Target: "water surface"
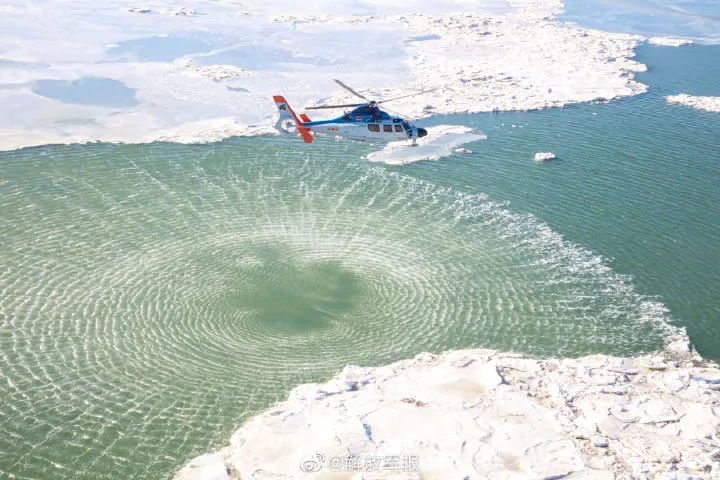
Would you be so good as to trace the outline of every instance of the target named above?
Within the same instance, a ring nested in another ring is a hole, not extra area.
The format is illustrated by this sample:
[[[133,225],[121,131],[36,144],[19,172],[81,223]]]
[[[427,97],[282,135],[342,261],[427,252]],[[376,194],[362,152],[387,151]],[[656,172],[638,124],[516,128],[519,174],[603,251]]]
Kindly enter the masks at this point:
[[[720,94],[715,46],[684,49],[642,47],[638,58],[651,68],[639,78],[651,86],[648,94],[612,103],[552,110],[438,118],[432,122],[472,125],[489,134],[487,140],[467,145],[475,153],[401,167],[370,164],[361,159],[373,147],[322,139],[309,146],[293,138],[238,138],[216,144],[189,146],[172,144],[47,146],[0,154],[0,351],[0,405],[4,434],[0,439],[0,477],[98,479],[167,477],[187,459],[220,446],[245,418],[284,397],[295,384],[324,379],[348,363],[383,364],[422,352],[469,347],[490,347],[541,356],[604,353],[628,355],[660,349],[675,326],[686,327],[695,345],[707,357],[720,358],[719,242],[720,116],[664,102],[664,95],[677,93]],[[532,162],[534,152],[553,150],[560,158],[544,165]]]
[[[650,70],[637,78],[651,87],[647,94],[604,104],[581,105],[535,112],[501,113],[454,118],[488,133],[488,140],[474,148],[474,155],[448,161],[405,167],[402,172],[488,194],[494,199],[510,201],[512,208],[533,213],[568,238],[610,259],[614,271],[631,275],[642,292],[655,297],[671,309],[674,322],[687,329],[694,344],[705,357],[720,359],[720,296],[716,287],[720,284],[720,210],[716,207],[720,201],[720,115],[666,102],[664,96],[685,93],[693,95],[720,95],[720,63],[712,60],[720,57],[719,46],[664,47],[645,45],[638,49],[637,60],[648,65]],[[544,164],[533,164],[530,160],[537,151],[554,151],[560,159]],[[441,124],[449,119],[436,119]]]

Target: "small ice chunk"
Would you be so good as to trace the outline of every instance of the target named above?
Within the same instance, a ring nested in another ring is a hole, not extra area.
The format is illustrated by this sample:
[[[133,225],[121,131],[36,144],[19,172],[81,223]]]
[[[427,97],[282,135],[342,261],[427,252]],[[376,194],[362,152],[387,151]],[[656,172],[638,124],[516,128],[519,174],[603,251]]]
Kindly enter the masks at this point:
[[[152,10],[148,7],[141,6],[137,6],[135,7],[131,7],[127,8],[128,12],[136,13],[145,14],[151,13]]]
[[[557,158],[555,154],[552,152],[537,152],[534,157],[534,161],[539,162],[543,162],[548,160],[552,160]]]
[[[196,11],[190,8],[185,7],[182,7],[178,8],[165,10],[164,14],[168,15],[183,16],[194,16],[198,13]]]
[[[472,152],[473,151],[466,148],[460,147],[462,148],[456,148],[454,151],[454,153],[463,154],[471,154]]]
[[[249,72],[233,65],[212,65],[210,66],[197,68],[196,71],[201,75],[216,81],[220,81],[245,76],[249,75]]]
[[[592,438],[592,442],[595,447],[602,448],[607,448],[609,445],[608,439],[605,437],[598,435],[594,435]]]

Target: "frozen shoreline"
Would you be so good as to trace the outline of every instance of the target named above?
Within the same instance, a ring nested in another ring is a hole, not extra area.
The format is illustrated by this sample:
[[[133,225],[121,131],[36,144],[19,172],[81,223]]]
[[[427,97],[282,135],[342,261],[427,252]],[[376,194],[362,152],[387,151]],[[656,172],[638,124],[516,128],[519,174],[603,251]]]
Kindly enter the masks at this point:
[[[27,6],[0,6],[0,41],[9,47],[0,53],[0,102],[6,109],[0,121],[0,150],[54,143],[79,143],[97,141],[141,143],[159,140],[193,143],[216,141],[231,136],[270,133],[275,110],[269,96],[280,92],[300,108],[322,99],[344,100],[332,79],[341,78],[378,98],[435,88],[434,94],[396,101],[387,106],[412,117],[426,117],[433,114],[538,109],[581,102],[602,101],[642,93],[647,88],[634,80],[634,73],[646,68],[632,59],[640,36],[606,33],[556,21],[563,4],[556,0],[485,0],[471,7],[471,13],[456,13],[455,2],[438,2],[430,9],[414,9],[412,0],[404,8],[374,2],[362,8],[323,2],[301,9],[274,2],[246,8],[233,3],[194,1],[170,11],[161,4],[133,5],[114,1],[99,8],[88,0],[66,4],[63,10],[42,2]],[[108,104],[102,93],[87,90],[90,83],[115,85],[127,100],[119,105]],[[56,82],[51,93],[37,89],[40,82]],[[419,16],[403,11],[425,11]],[[29,39],[27,31],[38,32]]]
[[[385,478],[420,479],[470,478],[571,478],[575,479],[652,478],[675,479],[708,478],[719,472],[720,372],[715,364],[706,364],[689,347],[685,339],[671,343],[663,354],[624,358],[594,355],[576,359],[532,359],[521,355],[487,350],[461,350],[438,355],[424,354],[380,368],[347,367],[328,383],[297,386],[286,401],[253,418],[234,433],[227,448],[194,459],[175,475],[175,480],[234,480],[242,478]],[[394,459],[398,458],[413,460],[399,469]]]

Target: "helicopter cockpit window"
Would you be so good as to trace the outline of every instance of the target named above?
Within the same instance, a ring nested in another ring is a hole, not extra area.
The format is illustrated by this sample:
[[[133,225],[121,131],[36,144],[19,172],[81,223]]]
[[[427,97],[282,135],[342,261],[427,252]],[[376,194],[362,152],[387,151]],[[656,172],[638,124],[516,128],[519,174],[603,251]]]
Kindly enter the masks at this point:
[[[408,122],[403,122],[402,125],[405,129],[405,130],[409,130],[410,128],[410,126]]]
[[[379,132],[380,130],[379,126],[380,125],[371,123],[369,124],[368,125],[368,130],[374,132]]]
[[[401,125],[397,124],[394,126],[395,132],[403,132],[403,127]]]
[[[386,124],[384,125],[383,126],[383,132],[387,133],[391,133],[393,130],[392,125]]]

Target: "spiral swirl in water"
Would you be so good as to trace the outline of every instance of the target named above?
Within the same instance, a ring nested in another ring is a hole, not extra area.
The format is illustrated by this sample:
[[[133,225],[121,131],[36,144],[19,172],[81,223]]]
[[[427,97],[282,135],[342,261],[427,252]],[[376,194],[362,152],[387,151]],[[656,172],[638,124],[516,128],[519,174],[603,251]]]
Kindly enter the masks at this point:
[[[567,242],[533,217],[514,213],[484,197],[452,191],[362,162],[343,145],[328,141],[321,152],[307,154],[300,144],[284,139],[244,139],[211,146],[120,146],[102,145],[38,148],[3,155],[0,164],[0,264],[0,388],[3,434],[0,438],[0,477],[16,474],[18,478],[156,478],[167,475],[189,458],[219,445],[246,415],[270,405],[298,383],[321,380],[349,363],[382,364],[422,352],[478,346],[540,354],[627,353],[658,348],[666,332],[664,308],[639,296],[625,279],[612,272],[601,259]]]

